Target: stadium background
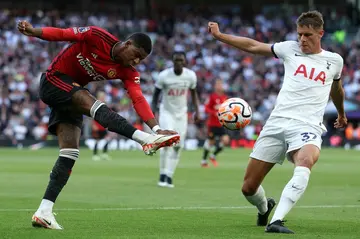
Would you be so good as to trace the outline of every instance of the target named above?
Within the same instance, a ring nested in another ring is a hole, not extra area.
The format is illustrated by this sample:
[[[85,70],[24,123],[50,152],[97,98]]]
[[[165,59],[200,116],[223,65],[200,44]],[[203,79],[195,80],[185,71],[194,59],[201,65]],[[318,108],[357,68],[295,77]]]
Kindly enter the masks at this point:
[[[212,89],[213,81],[218,78],[222,79],[228,96],[242,97],[250,103],[254,112],[252,125],[240,132],[232,132],[232,147],[250,147],[268,116],[273,106],[282,81],[283,69],[279,60],[250,55],[214,41],[207,33],[206,23],[210,20],[219,22],[223,32],[255,38],[260,41],[271,42],[297,39],[294,22],[300,12],[310,9],[317,9],[324,14],[326,34],[323,43],[323,48],[334,51],[343,56],[345,63],[342,77],[346,94],[345,106],[350,123],[346,130],[335,131],[332,126],[337,114],[332,103],[327,106],[325,119],[329,131],[325,136],[324,145],[341,146],[357,146],[360,141],[360,59],[359,0],[351,1],[326,1],[314,0],[304,1],[256,0],[240,4],[236,1],[194,0],[190,1],[162,0],[117,1],[65,0],[57,2],[43,1],[22,1],[1,1],[0,20],[0,146],[22,147],[45,141],[47,145],[56,145],[55,137],[47,134],[47,125],[49,110],[38,98],[39,77],[59,50],[67,45],[63,43],[51,43],[20,35],[15,29],[17,19],[28,19],[35,27],[46,26],[66,27],[75,26],[97,25],[104,28],[121,39],[133,32],[140,31],[150,33],[154,43],[153,53],[138,67],[141,77],[142,88],[147,100],[151,103],[154,84],[160,71],[171,65],[171,53],[175,50],[187,51],[188,67],[196,71],[198,78],[198,91],[201,102],[201,117],[204,121],[206,117],[203,111],[203,105]],[[140,128],[144,127],[132,108],[131,103],[119,81],[90,83],[88,89],[96,95],[99,91],[106,91],[106,102],[120,114]],[[195,125],[189,113],[188,148],[194,148],[204,140],[206,133],[205,122]],[[82,144],[91,145],[91,121],[86,118],[82,138]],[[131,148],[132,144],[123,140],[114,147]]]

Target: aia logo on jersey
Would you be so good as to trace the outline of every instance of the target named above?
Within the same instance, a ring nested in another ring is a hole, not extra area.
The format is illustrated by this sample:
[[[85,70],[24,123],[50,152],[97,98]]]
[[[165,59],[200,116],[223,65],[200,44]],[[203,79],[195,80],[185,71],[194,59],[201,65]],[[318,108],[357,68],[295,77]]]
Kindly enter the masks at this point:
[[[170,89],[168,92],[168,96],[181,96],[185,95],[185,91],[186,93],[185,89]]]
[[[323,71],[318,72],[320,73],[315,74],[316,68],[313,68],[307,69],[305,65],[303,64],[301,64],[297,69],[294,74],[294,76],[301,75],[306,78],[310,79],[311,80],[317,81],[321,81],[324,86],[326,78],[326,73]]]
[[[110,78],[115,78],[116,76],[116,70],[112,68],[110,68],[107,73],[107,76]]]

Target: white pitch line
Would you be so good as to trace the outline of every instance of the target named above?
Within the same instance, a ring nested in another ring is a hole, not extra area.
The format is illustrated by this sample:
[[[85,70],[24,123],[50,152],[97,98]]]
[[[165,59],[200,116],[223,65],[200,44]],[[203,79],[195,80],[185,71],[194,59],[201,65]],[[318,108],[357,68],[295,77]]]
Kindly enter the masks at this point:
[[[141,207],[119,208],[60,208],[53,211],[141,211],[152,210],[156,211],[167,210],[230,210],[253,209],[256,207],[250,206],[208,206],[210,207],[202,206],[195,206],[191,207]],[[307,206],[298,206],[294,208],[309,209],[313,209],[320,208],[318,209],[331,208],[360,208],[360,205],[311,205]],[[17,209],[13,208],[1,209],[0,207],[0,212],[21,212],[34,211],[37,209]]]

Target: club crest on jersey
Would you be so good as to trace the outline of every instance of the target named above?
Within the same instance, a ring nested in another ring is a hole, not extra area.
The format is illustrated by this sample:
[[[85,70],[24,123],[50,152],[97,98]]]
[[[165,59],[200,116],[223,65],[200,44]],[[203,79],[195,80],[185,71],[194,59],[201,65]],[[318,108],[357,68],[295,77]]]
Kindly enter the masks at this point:
[[[110,68],[107,73],[107,76],[110,78],[115,78],[116,74],[116,70],[112,68]]]
[[[301,64],[297,69],[294,74],[294,76],[301,75],[305,78],[307,78],[311,80],[317,81],[321,81],[324,86],[326,78],[326,73],[323,71],[318,72],[320,73],[315,74],[316,68],[311,68],[308,70],[304,64]]]
[[[78,30],[79,33],[83,33],[88,31],[89,29],[90,31],[90,27],[79,27]]]

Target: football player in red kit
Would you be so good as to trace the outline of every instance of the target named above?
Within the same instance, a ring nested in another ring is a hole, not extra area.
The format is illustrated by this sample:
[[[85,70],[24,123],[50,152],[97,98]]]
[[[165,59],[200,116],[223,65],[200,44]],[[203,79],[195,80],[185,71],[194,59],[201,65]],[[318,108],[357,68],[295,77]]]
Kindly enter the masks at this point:
[[[75,162],[79,157],[79,142],[84,114],[91,117],[108,130],[125,136],[136,141],[142,145],[145,154],[151,155],[162,147],[171,146],[179,142],[180,137],[176,132],[160,129],[149,105],[141,91],[139,74],[134,67],[150,54],[153,46],[148,35],[141,33],[136,33],[130,36],[126,41],[122,42],[114,36],[99,27],[76,27],[64,29],[51,27],[35,28],[26,21],[20,21],[17,26],[19,31],[26,36],[38,38],[49,41],[68,41],[72,43],[57,55],[41,78],[39,93],[41,100],[51,107],[51,111],[48,128],[50,133],[57,135],[60,149],[59,156],[50,174],[50,179],[42,201],[38,209],[32,217],[32,226],[54,229],[63,229],[56,221],[52,211],[53,205],[61,191],[67,182]],[[121,79],[133,103],[135,109],[144,122],[153,130],[155,134],[149,134],[136,129],[124,118],[110,109],[103,103],[90,94],[84,86],[93,81],[111,80],[112,79]]]
[[[208,167],[208,163],[207,161],[208,155],[213,146],[216,146],[214,152],[210,156],[210,160],[216,168],[218,164],[216,160],[216,155],[222,151],[223,147],[229,143],[229,137],[226,133],[225,129],[220,123],[218,119],[217,113],[218,109],[223,102],[228,98],[224,93],[222,81],[219,79],[215,82],[214,93],[211,94],[207,103],[205,106],[205,111],[208,116],[207,124],[208,130],[208,137],[204,143],[204,147],[203,158],[201,162],[202,167]]]

